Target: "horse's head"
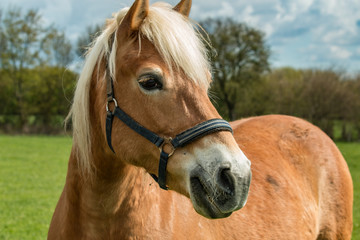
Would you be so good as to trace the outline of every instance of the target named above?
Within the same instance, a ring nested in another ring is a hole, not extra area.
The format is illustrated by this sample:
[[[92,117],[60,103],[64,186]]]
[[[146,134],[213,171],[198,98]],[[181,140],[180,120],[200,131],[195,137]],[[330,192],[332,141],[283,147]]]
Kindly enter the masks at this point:
[[[112,91],[119,107],[133,119],[147,129],[161,137],[174,137],[178,134],[203,122],[220,117],[208,97],[207,93],[211,79],[209,64],[206,55],[206,49],[188,17],[192,0],[183,0],[174,8],[161,4],[148,5],[148,0],[136,0],[130,9],[122,10],[111,21],[92,49],[102,55],[97,68],[93,69],[99,80],[93,84],[96,90],[90,98],[95,98],[93,105],[88,107],[96,112],[101,125],[95,127],[101,129],[106,154],[115,156],[107,145],[105,123],[107,99],[106,94],[106,84],[110,77],[114,81]],[[215,131],[176,149],[168,160],[166,171],[166,184],[170,189],[190,197],[196,212],[209,218],[227,217],[234,211],[244,206],[247,198],[251,176],[250,162],[239,148],[230,131]],[[157,174],[159,163],[159,148],[117,118],[114,118],[111,125],[111,143],[117,160],[145,168],[147,172]],[[172,151],[172,146],[166,143],[162,146],[167,153]],[[114,110],[114,103],[110,99],[109,111]]]

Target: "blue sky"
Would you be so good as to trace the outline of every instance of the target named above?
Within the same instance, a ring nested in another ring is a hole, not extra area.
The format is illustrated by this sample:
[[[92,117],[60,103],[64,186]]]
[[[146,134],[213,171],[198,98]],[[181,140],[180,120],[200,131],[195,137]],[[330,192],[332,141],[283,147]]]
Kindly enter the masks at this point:
[[[333,67],[353,73],[360,73],[360,0],[240,0],[193,0],[192,12],[190,16],[197,21],[210,17],[231,17],[263,31],[266,35],[266,40],[272,51],[271,64],[276,67],[287,66],[298,68],[309,68],[313,67],[324,68]],[[19,6],[25,9],[34,8],[39,10],[46,23],[55,23],[56,26],[65,31],[67,35],[72,41],[76,41],[77,37],[83,33],[86,26],[93,24],[102,24],[106,18],[123,7],[132,5],[132,0],[2,0],[0,4],[1,10],[10,6]],[[179,1],[173,0],[165,0],[174,5]]]

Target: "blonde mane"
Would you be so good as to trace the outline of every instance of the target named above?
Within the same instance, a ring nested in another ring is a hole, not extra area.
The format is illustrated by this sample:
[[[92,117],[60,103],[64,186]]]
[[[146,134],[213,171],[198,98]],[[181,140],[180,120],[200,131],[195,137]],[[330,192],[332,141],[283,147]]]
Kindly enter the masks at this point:
[[[204,88],[208,89],[210,82],[210,65],[208,60],[206,47],[201,40],[201,35],[196,29],[197,26],[191,20],[172,10],[170,5],[163,3],[156,3],[151,6],[147,15],[139,30],[139,36],[144,36],[152,42],[170,69],[174,67],[182,70],[191,79]],[[118,28],[129,9],[125,8],[114,14],[113,18],[109,20],[106,27],[90,46],[85,58],[85,62],[77,84],[71,109],[67,119],[72,119],[73,135],[74,145],[76,152],[79,166],[83,174],[87,176],[93,172],[91,157],[91,133],[89,109],[89,101],[90,83],[93,71],[96,65],[104,56],[108,56],[108,64],[111,75],[115,81],[116,57],[117,41],[116,37]],[[110,47],[109,40],[114,35],[115,39]]]

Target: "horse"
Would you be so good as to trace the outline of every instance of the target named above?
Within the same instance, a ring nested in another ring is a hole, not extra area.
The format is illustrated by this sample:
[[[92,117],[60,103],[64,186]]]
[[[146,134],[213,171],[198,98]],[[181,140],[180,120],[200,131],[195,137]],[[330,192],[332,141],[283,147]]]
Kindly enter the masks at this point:
[[[235,121],[230,124],[221,118],[209,99],[208,90],[211,83],[211,68],[207,56],[207,49],[195,22],[190,19],[191,0],[182,0],[174,7],[164,3],[156,3],[150,6],[148,0],[136,0],[131,7],[120,10],[106,23],[102,32],[90,46],[75,90],[73,103],[69,115],[72,121],[73,133],[73,144],[69,160],[65,185],[53,215],[48,234],[48,239],[264,239],[350,239],[352,231],[352,212],[353,190],[351,177],[346,163],[333,141],[317,127],[304,120],[290,116],[272,115],[248,118]]]

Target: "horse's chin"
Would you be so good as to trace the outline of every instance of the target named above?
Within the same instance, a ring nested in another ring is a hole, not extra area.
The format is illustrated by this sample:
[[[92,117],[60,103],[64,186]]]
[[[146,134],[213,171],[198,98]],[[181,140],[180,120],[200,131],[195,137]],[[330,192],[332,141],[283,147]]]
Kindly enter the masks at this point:
[[[207,191],[205,186],[203,185],[199,179],[194,178],[193,180],[192,178],[191,184],[192,194],[190,194],[190,198],[197,213],[207,218],[213,219],[224,218],[229,217],[232,213],[234,211],[229,211],[225,212],[222,210],[222,207],[218,206],[215,200],[211,197]],[[233,210],[237,210],[240,208],[237,208]]]
[[[215,204],[210,201],[212,200],[205,200],[204,198],[204,201],[202,205],[194,204],[194,208],[197,213],[207,218],[212,219],[216,219],[229,217],[232,213],[232,212],[223,213]]]

